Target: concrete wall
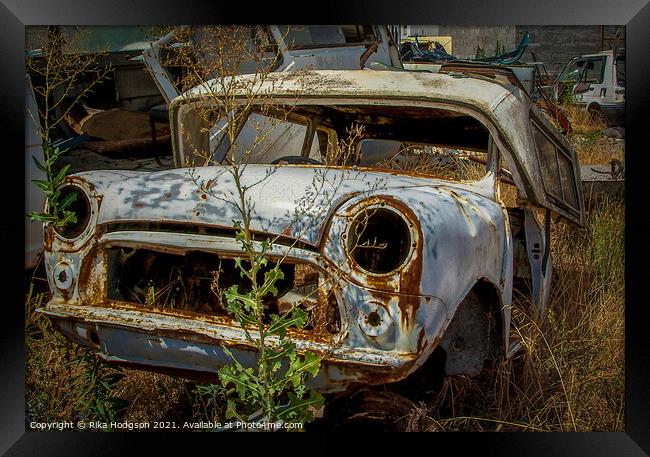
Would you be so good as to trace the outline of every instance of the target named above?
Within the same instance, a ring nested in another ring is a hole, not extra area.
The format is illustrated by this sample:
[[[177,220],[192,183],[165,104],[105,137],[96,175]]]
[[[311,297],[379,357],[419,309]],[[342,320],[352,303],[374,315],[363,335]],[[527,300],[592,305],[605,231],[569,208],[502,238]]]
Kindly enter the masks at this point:
[[[516,35],[516,26],[465,26],[439,25],[439,35],[452,37],[453,51],[454,55],[460,58],[472,58],[476,57],[477,47],[480,47],[486,56],[491,56],[496,54],[498,45],[500,51],[504,48],[509,51],[517,46]]]
[[[604,50],[613,49],[616,45],[616,39],[606,39],[616,35],[617,28],[623,30],[620,35],[624,37],[624,26],[604,26],[601,33],[601,26],[596,25],[580,26],[556,26],[546,25],[544,26],[517,26],[516,30],[519,40],[527,30],[530,35],[530,43],[522,58],[522,62],[531,62],[536,61],[544,63],[546,69],[550,75],[557,75],[568,61],[578,55],[594,53]],[[620,46],[624,46],[624,40],[620,40]],[[533,53],[537,59],[533,59]]]
[[[478,45],[488,57],[497,54],[497,42],[500,49],[512,50],[519,44],[527,30],[530,34],[530,43],[520,62],[543,62],[550,77],[558,74],[567,62],[575,56],[614,48],[616,44],[615,34],[620,30],[619,36],[624,37],[624,26],[607,25],[602,27],[598,25],[576,26],[531,25],[475,26],[432,25],[410,25],[401,27],[401,35],[405,36],[410,34],[452,36],[453,54],[461,58],[475,58]],[[624,47],[624,39],[619,42],[619,47]],[[531,53],[535,54],[535,60]]]

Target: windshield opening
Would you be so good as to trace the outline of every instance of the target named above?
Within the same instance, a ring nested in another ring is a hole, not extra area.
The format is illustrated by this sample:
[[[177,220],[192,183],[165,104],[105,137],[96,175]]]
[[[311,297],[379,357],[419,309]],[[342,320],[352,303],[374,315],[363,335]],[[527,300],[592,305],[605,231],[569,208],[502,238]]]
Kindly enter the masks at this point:
[[[425,107],[348,104],[275,106],[259,105],[235,112],[200,116],[198,107],[182,106],[178,112],[178,144],[184,166],[208,164],[206,158],[213,164],[222,164],[227,162],[308,164],[330,166],[357,166],[417,173],[444,179],[461,180],[478,180],[485,176],[489,168],[488,146],[491,138],[484,125],[472,116],[457,111]]]

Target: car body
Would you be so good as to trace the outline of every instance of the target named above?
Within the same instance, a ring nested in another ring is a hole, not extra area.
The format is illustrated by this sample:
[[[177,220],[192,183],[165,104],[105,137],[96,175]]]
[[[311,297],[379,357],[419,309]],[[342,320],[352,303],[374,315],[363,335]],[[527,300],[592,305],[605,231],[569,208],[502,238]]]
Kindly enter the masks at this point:
[[[275,72],[294,71],[306,68],[328,70],[360,69],[374,62],[396,68],[402,67],[398,49],[387,26],[371,25],[305,25],[299,26],[278,25],[254,26],[255,33],[267,34],[265,41],[274,46],[263,53],[263,62],[273,62]],[[166,64],[166,54],[173,53],[174,47],[185,45],[179,42],[173,31],[154,43],[143,52],[144,62],[152,75],[167,103],[180,94],[173,82],[175,78],[172,70]],[[193,32],[188,39],[200,48],[204,47],[210,33],[209,27],[207,32],[201,27],[193,27]],[[239,63],[239,74],[254,74],[257,63],[251,61]],[[207,68],[210,68],[210,56],[200,55],[196,59],[205,59]]]
[[[611,50],[573,58],[561,72],[552,87],[552,97],[559,102],[567,91],[572,95],[573,102],[584,107],[590,111],[602,112],[609,124],[618,125],[623,124],[625,109],[625,55]]]
[[[534,314],[543,318],[551,281],[550,238],[551,216],[581,224],[584,219],[578,159],[568,143],[519,88],[490,78],[400,71],[319,71],[270,75],[258,89],[274,104],[271,110],[255,103],[240,125],[236,144],[250,143],[248,121],[258,126],[264,115],[277,120],[280,135],[272,134],[262,154],[250,155],[241,178],[253,207],[251,230],[261,236],[275,237],[270,261],[286,256],[282,266],[286,282],[268,307],[276,310],[306,301],[306,290],[319,290],[307,305],[314,326],[289,332],[300,350],[314,351],[323,357],[322,369],[309,385],[323,392],[347,392],[356,386],[401,381],[419,370],[436,350],[443,353],[446,374],[478,374],[487,358],[510,357],[521,348],[511,330],[512,289],[527,283]],[[239,217],[233,207],[213,196],[234,192],[232,177],[220,166],[195,166],[197,146],[219,161],[224,139],[218,123],[208,129],[194,118],[198,109],[215,105],[214,87],[207,83],[176,98],[170,107],[176,169],[159,172],[93,171],[69,176],[66,191],[81,191],[79,222],[61,234],[45,226],[45,263],[53,298],[41,309],[66,336],[95,350],[106,360],[149,368],[210,373],[229,362],[224,345],[244,364],[253,364],[256,356],[242,329],[210,297],[211,272],[220,271],[217,281],[224,287],[241,282],[232,262],[241,252],[231,223]],[[354,162],[330,161],[330,153],[354,124],[364,126],[354,141]],[[166,279],[182,277],[168,303],[148,302],[148,289],[163,290]],[[505,204],[506,187],[517,195]]]

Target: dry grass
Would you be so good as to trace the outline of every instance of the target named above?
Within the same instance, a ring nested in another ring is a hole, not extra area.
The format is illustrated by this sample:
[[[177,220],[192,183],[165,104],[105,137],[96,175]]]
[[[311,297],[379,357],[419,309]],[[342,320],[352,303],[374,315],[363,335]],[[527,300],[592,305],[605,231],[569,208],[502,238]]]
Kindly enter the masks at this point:
[[[624,161],[624,154],[625,150],[624,141],[605,137],[602,132],[607,128],[607,124],[601,115],[597,113],[590,113],[582,107],[577,105],[567,104],[562,106],[562,109],[570,120],[573,131],[568,137],[572,145],[575,149],[582,164],[608,164],[613,160]]]
[[[67,339],[54,331],[48,321],[33,311],[45,304],[49,296],[48,292],[38,291],[38,282],[34,287],[35,280],[30,285],[26,295],[25,326],[26,377],[25,381],[26,393],[26,417],[31,420],[55,421],[73,417],[75,399],[69,387],[69,380],[78,374],[70,362],[75,356],[75,348]]]
[[[436,398],[427,405],[414,411],[409,423],[424,424],[418,430],[430,430],[433,422],[438,431],[623,431],[624,425],[624,201],[613,200],[603,202],[589,213],[586,227],[581,229],[571,225],[555,224],[552,236],[553,279],[546,320],[541,324],[531,317],[531,303],[527,297],[517,294],[513,298],[513,322],[526,350],[514,358],[488,370],[478,379],[459,377],[447,378]],[[572,110],[572,121],[576,131],[570,138],[582,163],[607,163],[614,158],[622,161],[624,157],[624,142],[605,139],[601,133],[603,126],[598,120],[591,119],[582,111]]]
[[[129,404],[124,413],[123,420],[133,422],[169,421],[182,419],[187,410],[191,410],[191,405],[188,404],[191,393],[192,386],[183,379],[162,374],[138,370],[124,369],[124,378],[117,384],[113,394],[126,400]]]
[[[601,135],[587,134],[573,134],[571,140],[574,147],[582,164],[609,164],[613,159],[624,163],[625,150],[624,141],[605,137]]]
[[[595,132],[599,132],[607,128],[607,124],[601,114],[589,112],[582,106],[574,104],[562,104],[562,109],[570,120],[574,135],[575,134],[589,134]]]
[[[486,173],[486,165],[480,161],[485,161],[486,154],[469,151],[448,149],[439,147],[429,146],[421,147],[407,147],[391,159],[385,160],[378,163],[376,167],[394,170],[407,173],[411,172],[436,178],[458,181],[467,180],[478,180],[484,177]]]
[[[30,281],[26,294],[25,325],[26,385],[26,420],[33,421],[52,422],[66,420],[75,422],[89,417],[88,411],[84,411],[79,402],[82,395],[82,388],[76,382],[84,370],[84,366],[73,362],[84,352],[81,347],[71,342],[53,329],[48,319],[33,311],[45,304],[50,297],[45,280],[39,277],[38,272]],[[195,415],[194,410],[199,408],[199,398],[194,396],[192,391],[193,385],[179,378],[143,371],[122,369],[123,378],[112,388],[111,395],[126,400],[128,406],[119,415],[120,419],[131,422],[177,420],[182,416],[189,420]]]
[[[409,423],[422,424],[418,430],[440,429],[446,431],[624,431],[624,206],[620,201],[603,204],[591,214],[586,228],[579,230],[567,225],[557,226],[553,238],[554,276],[546,321],[541,324],[531,318],[531,302],[521,295],[514,298],[513,319],[526,351],[514,359],[487,370],[477,380],[461,376],[445,379],[442,389],[427,407],[414,411]]]

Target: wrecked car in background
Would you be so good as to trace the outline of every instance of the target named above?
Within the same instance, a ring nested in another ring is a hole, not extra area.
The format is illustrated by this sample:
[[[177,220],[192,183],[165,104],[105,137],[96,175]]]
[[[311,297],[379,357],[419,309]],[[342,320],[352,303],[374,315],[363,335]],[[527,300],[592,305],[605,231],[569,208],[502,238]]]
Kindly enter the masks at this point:
[[[309,326],[289,332],[300,350],[316,352],[324,358],[320,372],[309,384],[324,393],[349,391],[359,385],[380,384],[406,379],[439,353],[445,374],[478,374],[486,361],[511,357],[522,347],[511,327],[513,288],[527,292],[537,317],[544,317],[551,279],[550,234],[552,217],[582,224],[584,219],[578,160],[570,145],[521,90],[504,82],[466,75],[361,70],[353,71],[312,71],[301,75],[271,73],[259,88],[265,97],[252,105],[238,127],[237,147],[253,149],[241,178],[253,203],[252,228],[258,238],[278,237],[269,253],[271,262],[282,257],[283,282],[265,304],[270,314],[299,305],[310,314]],[[233,206],[206,194],[196,182],[204,183],[216,195],[226,195],[235,189],[231,176],[218,166],[193,167],[205,153],[219,163],[232,147],[223,131],[227,115],[207,123],[196,113],[217,103],[207,83],[176,98],[169,108],[176,169],[158,172],[93,171],[70,176],[62,193],[77,192],[77,222],[60,231],[45,227],[46,270],[53,297],[41,311],[70,339],[96,350],[104,360],[143,367],[209,373],[230,362],[225,346],[243,363],[254,364],[255,354],[241,327],[232,320],[212,290],[215,280],[220,288],[243,283],[233,261],[241,252],[232,223],[239,218]],[[350,160],[338,160],[335,149],[355,125]],[[255,126],[274,123],[274,132],[255,144]],[[290,127],[295,134],[282,135]]]
[[[625,55],[624,50],[609,50],[594,54],[579,56],[572,59],[561,72],[554,83],[546,89],[555,101],[561,101],[564,97],[569,96],[572,102],[582,106],[590,112],[602,113],[609,125],[620,125],[624,124],[625,104]]]
[[[365,65],[377,64],[397,68],[402,68],[399,50],[387,26],[377,25],[270,25],[251,27],[250,42],[252,47],[265,43],[262,52],[264,62],[273,63],[272,72],[294,71],[306,68],[332,70],[363,69]],[[184,37],[186,41],[179,41],[178,31],[170,33],[153,43],[142,53],[144,62],[168,104],[180,94],[176,82],[183,70],[171,64],[176,47],[198,46],[202,51],[210,41],[210,28],[198,27],[187,28],[189,35]],[[252,60],[239,63],[239,74],[251,74],[255,72],[259,62]],[[194,57],[198,60],[203,60],[208,68],[215,57],[207,49]]]

